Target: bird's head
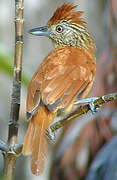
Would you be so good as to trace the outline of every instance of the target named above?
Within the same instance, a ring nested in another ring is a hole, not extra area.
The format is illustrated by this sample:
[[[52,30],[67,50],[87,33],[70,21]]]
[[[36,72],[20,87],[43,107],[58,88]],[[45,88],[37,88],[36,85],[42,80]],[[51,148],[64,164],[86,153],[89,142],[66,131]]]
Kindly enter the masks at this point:
[[[81,11],[76,11],[75,13],[74,9],[78,6],[73,6],[73,5],[69,3],[67,4],[63,4],[61,7],[57,9],[52,17],[48,22],[46,26],[32,29],[28,32],[30,33],[37,36],[45,36],[49,37],[52,41],[55,47],[64,46],[72,46],[81,48],[85,49],[89,49],[92,51],[96,50],[95,49],[95,45],[94,42],[87,29],[85,20],[82,18],[81,17],[81,16],[83,12]]]

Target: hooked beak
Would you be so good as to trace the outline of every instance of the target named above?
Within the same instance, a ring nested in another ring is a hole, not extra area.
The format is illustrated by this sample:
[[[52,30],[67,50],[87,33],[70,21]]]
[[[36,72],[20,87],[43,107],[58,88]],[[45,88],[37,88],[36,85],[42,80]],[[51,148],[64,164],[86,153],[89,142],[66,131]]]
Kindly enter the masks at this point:
[[[45,25],[44,27],[40,27],[32,29],[28,31],[30,34],[38,36],[45,36],[49,37],[52,32],[49,32],[47,27]]]

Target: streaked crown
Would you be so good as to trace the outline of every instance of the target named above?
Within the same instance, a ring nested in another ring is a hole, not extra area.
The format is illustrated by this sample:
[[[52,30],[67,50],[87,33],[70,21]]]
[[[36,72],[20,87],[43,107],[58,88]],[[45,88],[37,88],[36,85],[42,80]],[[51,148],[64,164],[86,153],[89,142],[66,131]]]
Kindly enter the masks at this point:
[[[60,46],[71,46],[80,48],[87,49],[93,52],[95,49],[95,45],[93,40],[86,26],[86,21],[81,17],[83,13],[82,11],[75,11],[75,8],[78,6],[73,6],[72,4],[68,3],[67,4],[63,4],[60,8],[57,9],[52,17],[48,22],[46,26],[37,28],[35,28],[29,31],[31,34],[39,36],[45,36],[49,37],[52,41],[55,47],[56,48]]]
[[[81,16],[83,13],[83,11],[77,11],[75,12],[74,10],[77,6],[78,5],[74,6],[71,4],[64,4],[59,8],[57,9],[52,17],[48,22],[48,25],[51,25],[63,20],[67,20],[78,24],[85,25],[86,23],[83,17],[82,19]]]
[[[93,40],[87,29],[85,19],[81,17],[83,13],[82,11],[75,11],[75,8],[78,6],[74,6],[71,4],[64,4],[59,8],[57,9],[51,19],[47,22],[48,30],[54,33],[50,34],[50,37],[56,47],[61,46],[72,46],[90,50],[93,51],[95,50],[95,45]]]

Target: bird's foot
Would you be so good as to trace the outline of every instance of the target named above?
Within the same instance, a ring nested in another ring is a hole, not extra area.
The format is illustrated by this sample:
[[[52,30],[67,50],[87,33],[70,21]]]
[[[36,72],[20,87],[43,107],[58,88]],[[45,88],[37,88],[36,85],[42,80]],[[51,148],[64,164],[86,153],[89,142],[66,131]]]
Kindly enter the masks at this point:
[[[99,110],[101,106],[102,105],[98,105],[94,106],[94,101],[95,101],[100,98],[96,97],[91,97],[93,98],[88,98],[84,99],[74,102],[74,104],[81,104],[88,103],[91,111],[92,113],[93,114],[94,114],[99,111]]]
[[[94,99],[94,100],[92,98],[92,101],[88,103],[91,111],[92,113],[93,114],[94,114],[99,111],[99,110],[102,105],[98,104],[99,105],[94,106],[94,101],[96,100],[98,99]]]
[[[56,133],[52,132],[51,128],[49,128],[46,130],[46,134],[49,140],[54,141],[55,139],[55,134]]]

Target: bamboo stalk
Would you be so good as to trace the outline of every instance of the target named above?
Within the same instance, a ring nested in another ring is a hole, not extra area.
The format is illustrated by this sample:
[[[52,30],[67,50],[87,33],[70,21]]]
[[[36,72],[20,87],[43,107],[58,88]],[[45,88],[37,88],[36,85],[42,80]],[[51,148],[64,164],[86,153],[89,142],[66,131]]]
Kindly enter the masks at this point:
[[[13,85],[11,99],[11,108],[9,126],[8,141],[9,151],[5,153],[4,154],[5,163],[4,166],[4,178],[8,180],[13,180],[14,178],[14,169],[17,157],[17,155],[13,149],[17,142],[18,128],[19,113],[20,107],[20,103],[21,87],[21,83],[22,65],[22,60],[23,42],[23,28],[24,20],[23,16],[24,6],[24,0],[15,0],[15,22],[14,20],[15,26],[15,46],[14,61],[13,80]]]

